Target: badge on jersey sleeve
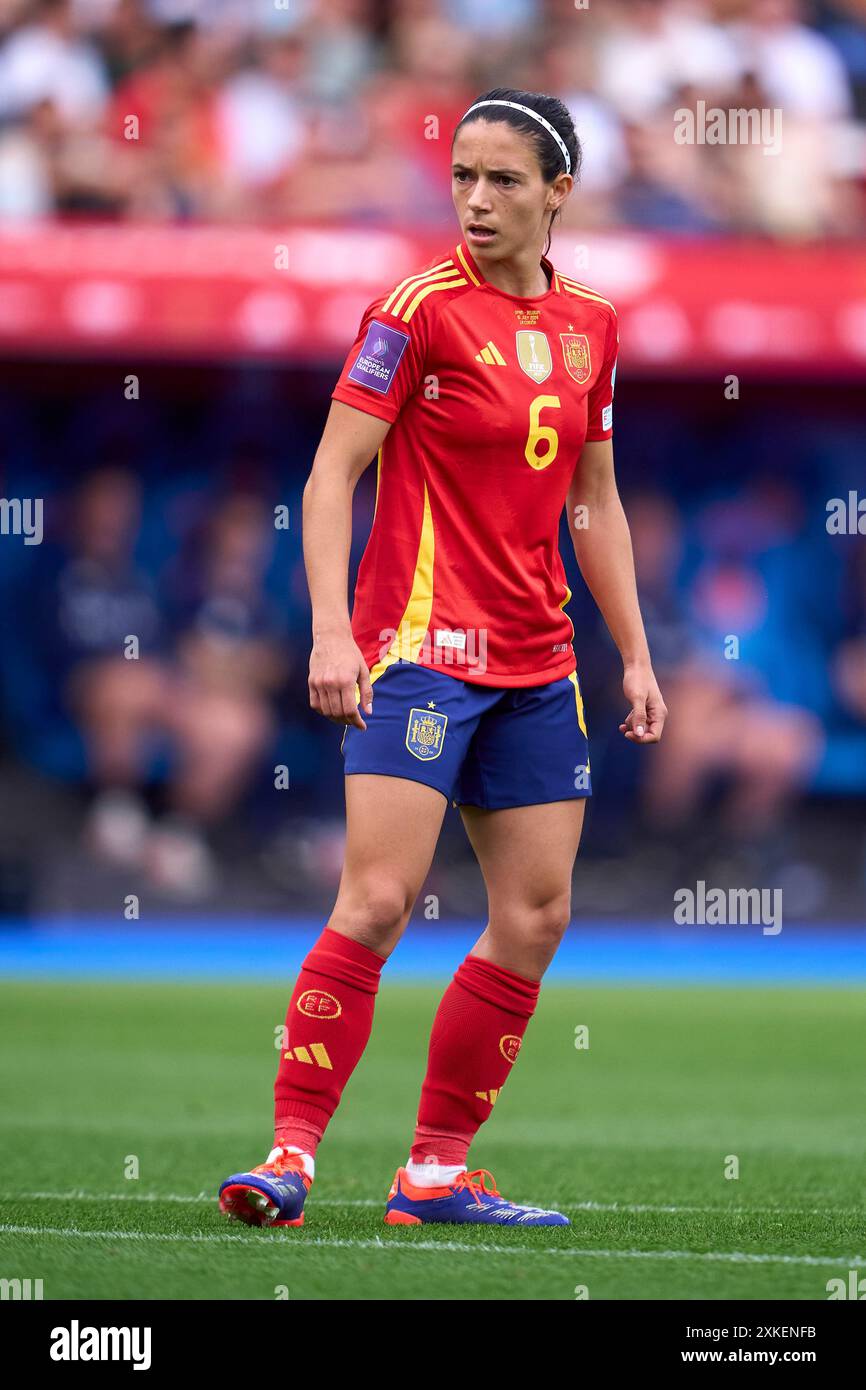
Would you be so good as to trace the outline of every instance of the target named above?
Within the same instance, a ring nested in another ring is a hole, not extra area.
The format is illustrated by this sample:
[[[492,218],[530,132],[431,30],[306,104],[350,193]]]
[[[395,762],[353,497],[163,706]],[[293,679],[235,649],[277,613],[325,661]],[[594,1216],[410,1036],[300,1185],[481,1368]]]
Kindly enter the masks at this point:
[[[537,330],[524,329],[516,331],[516,345],[519,364],[524,373],[537,382],[543,382],[552,372],[552,359],[550,347],[546,334]]]
[[[579,384],[585,384],[590,378],[592,371],[590,346],[588,336],[582,333],[566,333],[559,335],[561,339],[564,363],[569,375]]]
[[[441,753],[448,717],[444,714],[416,708],[411,708],[409,715],[406,737],[406,747],[415,757],[422,761],[429,761],[438,757]]]
[[[369,326],[364,343],[348,373],[348,380],[368,387],[385,395],[390,390],[396,370],[409,342],[408,335],[374,318]]]

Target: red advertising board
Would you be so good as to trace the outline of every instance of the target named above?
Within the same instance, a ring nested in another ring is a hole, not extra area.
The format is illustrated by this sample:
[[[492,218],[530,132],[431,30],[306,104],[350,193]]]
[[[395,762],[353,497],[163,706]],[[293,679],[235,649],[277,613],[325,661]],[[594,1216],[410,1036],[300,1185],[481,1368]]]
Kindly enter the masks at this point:
[[[42,223],[0,226],[0,352],[3,356],[157,358],[169,360],[263,359],[294,365],[338,364],[353,339],[363,309],[376,294],[446,250],[458,238],[404,229],[298,226],[280,229],[209,226]],[[615,303],[620,316],[622,370],[650,375],[756,373],[805,379],[866,376],[866,244],[781,245],[756,241],[659,238],[631,232],[583,235],[578,231],[560,231],[550,254],[561,272],[591,286]]]

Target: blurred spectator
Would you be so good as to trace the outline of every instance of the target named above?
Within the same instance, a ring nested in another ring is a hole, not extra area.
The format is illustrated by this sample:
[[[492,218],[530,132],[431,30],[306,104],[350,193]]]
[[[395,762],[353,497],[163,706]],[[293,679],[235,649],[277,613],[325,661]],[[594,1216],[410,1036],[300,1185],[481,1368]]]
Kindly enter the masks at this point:
[[[783,108],[786,120],[804,117],[822,121],[845,118],[851,113],[851,96],[844,64],[832,44],[822,35],[804,24],[806,6],[799,0],[752,0],[745,23],[733,27],[732,36],[738,52],[740,67],[755,74],[770,103]]]
[[[263,590],[273,535],[272,518],[260,498],[236,494],[219,503],[209,517],[197,550],[172,578],[169,606],[174,632],[172,682],[166,724],[178,744],[168,792],[174,816],[151,836],[149,847],[150,874],[164,887],[193,893],[206,891],[213,884],[216,868],[199,828],[221,821],[232,810],[263,757],[277,726],[270,701],[285,681],[287,668],[284,626]]]
[[[375,45],[369,29],[371,7],[367,0],[314,0],[302,27],[306,37],[307,68],[305,86],[311,98],[324,103],[345,103],[356,94],[365,78],[375,66]]]
[[[444,9],[449,19],[457,26],[485,39],[504,34],[510,34],[517,30],[528,29],[541,20],[539,0],[445,0]]]
[[[55,210],[55,187],[46,141],[40,137],[36,118],[0,128],[0,219],[7,220],[34,218],[48,215]]]
[[[842,705],[861,723],[866,725],[866,545],[858,539],[850,567],[851,577],[850,599],[846,636],[837,651],[834,663],[834,680]]]
[[[212,57],[203,35],[193,25],[180,24],[164,29],[152,60],[122,81],[114,93],[108,124],[130,175],[129,211],[148,217],[187,217],[207,210],[209,194],[219,192],[219,154],[216,125],[216,95],[209,68]],[[126,139],[126,122],[132,117],[137,123],[135,139]]]
[[[134,564],[133,549],[140,518],[140,484],[123,470],[105,469],[86,478],[74,496],[66,541],[41,573],[31,596],[32,612],[24,630],[33,633],[35,649],[31,654],[46,687],[82,732],[89,779],[96,794],[86,835],[99,853],[126,863],[140,854],[145,823],[144,811],[133,792],[146,779],[154,751],[151,736],[167,703],[167,678],[163,659],[165,631],[155,586]]]
[[[214,115],[220,162],[226,185],[222,211],[240,219],[244,216],[245,201],[250,195],[266,197],[268,189],[274,187],[300,159],[305,148],[306,126],[299,85],[303,70],[303,48],[295,37],[286,36],[259,43],[250,52],[250,61],[224,82],[217,96]]]
[[[43,569],[29,599],[21,634],[32,633],[33,653],[44,684],[82,733],[88,782],[94,794],[85,832],[90,849],[113,862],[142,867],[163,890],[195,898],[213,889],[217,868],[206,839],[207,827],[220,824],[238,802],[276,729],[272,700],[286,679],[284,628],[263,591],[273,534],[272,519],[261,499],[232,494],[214,507],[193,550],[172,568],[168,601],[132,558],[140,519],[141,485],[128,471],[107,468],[88,475],[75,496],[67,543]],[[162,766],[165,770],[166,816],[151,824],[143,792]]]
[[[704,512],[704,554],[691,586],[690,604],[676,587],[684,546],[683,522],[670,500],[659,495],[638,497],[628,507],[642,604],[661,686],[673,715],[644,786],[650,821],[660,833],[686,829],[706,807],[705,795],[714,785],[726,789],[721,825],[726,835],[746,845],[784,824],[784,812],[801,795],[817,765],[824,744],[820,719],[795,694],[805,672],[821,661],[822,634],[805,626],[802,607],[792,616],[785,602],[785,581],[771,583],[761,563],[761,555],[795,542],[799,504],[791,489],[757,485]],[[780,678],[795,659],[792,682],[786,687]]]
[[[12,31],[0,51],[0,118],[23,116],[43,101],[50,101],[63,121],[73,124],[95,119],[104,107],[108,93],[107,73],[99,50],[77,33],[69,0],[39,0],[32,12],[32,21]]]
[[[624,0],[616,12],[616,21],[601,48],[599,86],[602,96],[627,120],[638,123],[669,106],[676,93],[683,87],[695,87],[712,102],[735,83],[740,70],[734,44],[726,29],[708,22],[698,7],[647,0]]]
[[[609,221],[612,204],[607,196],[620,185],[628,170],[628,155],[622,121],[613,106],[601,98],[598,86],[598,66],[594,47],[575,36],[563,36],[563,43],[552,44],[544,51],[538,85],[544,90],[557,93],[569,110],[581,143],[582,157],[578,198],[567,203],[563,213],[564,226],[573,204],[580,203],[581,223]]]
[[[838,52],[845,66],[851,86],[857,118],[862,122],[866,117],[866,0],[835,0],[824,8],[824,29],[827,36]]]
[[[713,215],[710,181],[700,177],[702,170],[699,148],[693,145],[674,149],[673,142],[658,138],[658,127],[637,122],[625,126],[625,150],[628,158],[627,171],[617,190],[616,205],[623,222],[643,229],[685,235],[722,230],[722,222]]]

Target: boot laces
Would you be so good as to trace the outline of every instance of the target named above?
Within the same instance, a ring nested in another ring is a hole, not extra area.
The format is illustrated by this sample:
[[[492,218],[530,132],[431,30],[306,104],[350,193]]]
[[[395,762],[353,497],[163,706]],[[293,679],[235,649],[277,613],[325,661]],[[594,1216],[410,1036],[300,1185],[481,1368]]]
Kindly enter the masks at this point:
[[[458,1175],[454,1184],[456,1190],[468,1189],[475,1200],[476,1204],[480,1204],[482,1194],[488,1196],[501,1197],[492,1174],[489,1170],[479,1169],[471,1172],[465,1171]],[[486,1184],[486,1179],[490,1179],[490,1188]]]
[[[265,1162],[252,1169],[252,1173],[272,1173],[279,1178],[287,1172],[297,1171],[302,1177],[306,1178],[302,1162],[304,1156],[311,1156],[300,1153],[288,1152],[283,1146],[279,1155],[269,1162]]]

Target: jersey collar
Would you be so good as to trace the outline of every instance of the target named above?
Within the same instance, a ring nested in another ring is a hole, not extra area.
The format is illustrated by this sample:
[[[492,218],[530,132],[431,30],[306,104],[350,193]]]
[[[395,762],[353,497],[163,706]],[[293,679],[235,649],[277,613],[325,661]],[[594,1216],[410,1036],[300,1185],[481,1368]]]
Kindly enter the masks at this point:
[[[486,288],[491,292],[519,303],[535,303],[546,299],[550,296],[561,293],[559,276],[549,259],[545,256],[541,256],[541,264],[552,280],[549,289],[540,295],[527,297],[508,294],[486,280],[478,264],[465,241],[461,239],[456,248],[456,261],[474,286]]]

